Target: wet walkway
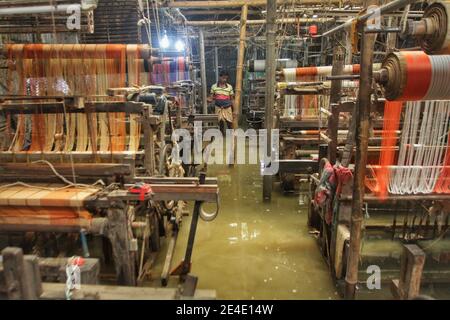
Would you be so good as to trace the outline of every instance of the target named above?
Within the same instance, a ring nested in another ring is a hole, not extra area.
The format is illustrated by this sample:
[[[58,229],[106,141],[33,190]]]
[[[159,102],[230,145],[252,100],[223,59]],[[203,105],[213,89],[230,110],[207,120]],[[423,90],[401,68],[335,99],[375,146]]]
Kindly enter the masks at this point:
[[[262,179],[257,165],[239,165],[233,168],[216,165],[208,168],[208,175],[219,179],[221,212],[215,221],[209,223],[200,220],[194,247],[192,273],[199,277],[198,288],[207,289],[215,289],[219,299],[337,299],[338,295],[332,282],[327,266],[320,253],[315,239],[309,234],[306,224],[307,216],[306,207],[299,207],[298,197],[282,195],[275,187],[271,203],[262,203]],[[183,222],[173,263],[175,265],[182,259],[186,244],[190,221],[190,217],[186,217]]]

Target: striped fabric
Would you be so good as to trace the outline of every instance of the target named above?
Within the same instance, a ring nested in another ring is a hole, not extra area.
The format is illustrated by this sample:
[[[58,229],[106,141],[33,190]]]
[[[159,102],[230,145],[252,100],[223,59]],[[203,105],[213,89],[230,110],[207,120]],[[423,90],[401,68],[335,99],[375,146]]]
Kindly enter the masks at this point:
[[[231,98],[234,94],[234,92],[233,88],[230,84],[226,84],[226,86],[220,86],[217,84],[213,84],[211,88],[211,95],[213,95],[215,100],[231,100]]]

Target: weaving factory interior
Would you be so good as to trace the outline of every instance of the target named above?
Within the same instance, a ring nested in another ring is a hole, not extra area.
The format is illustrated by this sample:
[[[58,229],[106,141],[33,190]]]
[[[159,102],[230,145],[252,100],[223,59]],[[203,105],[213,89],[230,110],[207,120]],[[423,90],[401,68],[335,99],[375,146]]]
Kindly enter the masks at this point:
[[[354,300],[450,299],[450,1],[378,0],[217,0],[0,0],[0,300],[218,300]]]

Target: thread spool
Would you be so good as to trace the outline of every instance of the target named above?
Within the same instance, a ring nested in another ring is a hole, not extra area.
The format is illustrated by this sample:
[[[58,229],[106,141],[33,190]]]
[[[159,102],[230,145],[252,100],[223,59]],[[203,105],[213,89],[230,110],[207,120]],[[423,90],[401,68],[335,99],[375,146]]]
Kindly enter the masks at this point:
[[[297,80],[302,79],[302,77],[318,76],[326,76],[331,75],[332,70],[332,66],[321,66],[317,67],[313,66],[311,67],[289,68],[283,69],[283,75],[289,74],[296,73]],[[359,74],[360,70],[360,64],[355,64],[353,65],[345,65],[343,68],[342,74],[348,75],[349,74]],[[381,69],[381,63],[377,63],[372,66],[374,71]]]
[[[383,88],[384,94],[387,100],[394,101],[440,100],[445,100],[450,99],[450,88],[447,83],[450,78],[450,55],[441,55],[431,56],[421,51],[406,51],[404,52],[398,52],[389,54],[383,63],[381,71],[381,76],[379,80]]]
[[[265,60],[249,60],[248,63],[248,68],[249,72],[264,72],[265,70]],[[277,62],[277,69],[280,70],[284,68],[293,68],[297,67],[298,63],[296,60],[286,59],[278,59]]]
[[[450,30],[448,15],[450,12],[450,1],[439,1],[441,2],[436,2],[430,5],[426,8],[422,19],[425,30],[422,31],[422,34],[417,37],[422,49],[429,54],[450,54],[450,32],[447,31]]]

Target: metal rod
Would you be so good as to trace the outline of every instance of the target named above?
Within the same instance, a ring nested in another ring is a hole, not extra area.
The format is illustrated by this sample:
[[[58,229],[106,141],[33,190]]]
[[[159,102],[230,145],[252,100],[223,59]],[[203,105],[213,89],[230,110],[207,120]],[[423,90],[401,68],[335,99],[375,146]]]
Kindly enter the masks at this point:
[[[277,19],[276,22],[278,24],[298,24],[319,23],[333,22],[336,20],[333,18],[285,18],[283,19]],[[241,22],[236,20],[227,20],[209,21],[205,21],[186,21],[186,26],[198,26],[196,27],[205,26],[239,26]],[[248,20],[246,25],[259,25],[266,24],[266,20],[262,19],[257,20]]]
[[[97,5],[92,5],[87,8],[79,4],[73,3],[75,4],[62,4],[35,6],[16,7],[4,8],[0,8],[0,16],[19,15],[43,14],[54,13],[65,13],[69,10],[83,10],[83,11],[96,9]]]
[[[346,21],[342,24],[338,26],[327,31],[321,35],[322,37],[329,36],[339,31],[341,31],[351,26],[354,22],[361,23],[365,23],[373,14],[373,12],[368,12],[358,17],[352,18]],[[379,9],[378,13],[381,15],[397,10],[409,4],[417,2],[417,0],[395,0],[377,8]]]
[[[202,110],[203,114],[207,114],[208,103],[207,102],[207,86],[206,71],[205,52],[205,48],[204,35],[202,30],[199,30],[199,37],[200,55],[201,73],[202,95]]]
[[[216,45],[214,48],[214,58],[215,66],[215,70],[216,84],[219,80],[219,69],[218,52],[218,48]]]

